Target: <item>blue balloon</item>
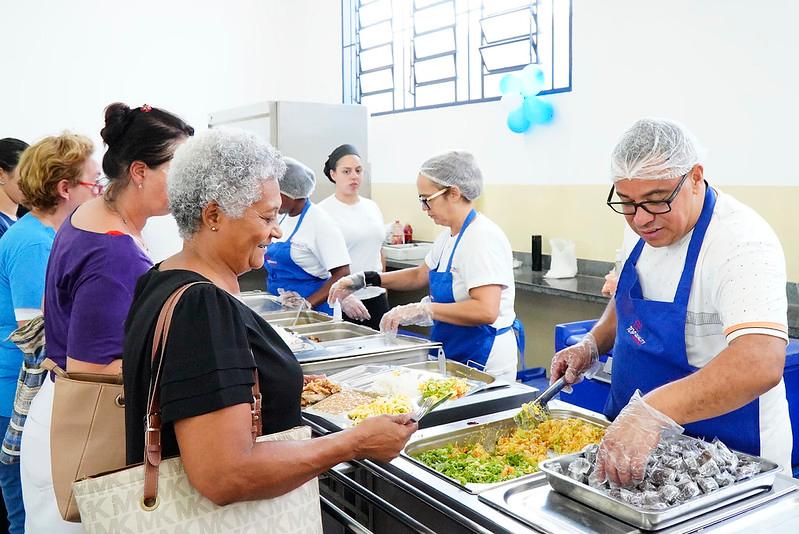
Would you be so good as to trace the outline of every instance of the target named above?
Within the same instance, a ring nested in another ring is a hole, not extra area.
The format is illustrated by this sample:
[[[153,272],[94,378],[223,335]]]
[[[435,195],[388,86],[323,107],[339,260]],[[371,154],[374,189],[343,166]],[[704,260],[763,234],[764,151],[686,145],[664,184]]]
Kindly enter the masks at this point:
[[[525,116],[532,124],[548,124],[553,120],[554,114],[554,108],[552,104],[536,96],[529,96],[525,97],[522,109]]]
[[[512,73],[508,73],[501,78],[499,83],[499,87],[501,94],[505,94],[513,92],[520,92],[521,90],[522,84],[521,80]]]
[[[509,129],[515,133],[523,133],[529,129],[532,123],[526,116],[523,108],[513,111],[508,114],[507,123]]]

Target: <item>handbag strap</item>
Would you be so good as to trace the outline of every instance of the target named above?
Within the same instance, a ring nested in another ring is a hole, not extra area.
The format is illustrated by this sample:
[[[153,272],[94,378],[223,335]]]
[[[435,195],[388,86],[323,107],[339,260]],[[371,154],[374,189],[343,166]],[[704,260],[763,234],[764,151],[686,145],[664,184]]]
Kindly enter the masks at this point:
[[[168,298],[162,307],[156,322],[151,352],[151,376],[148,395],[147,413],[145,423],[144,480],[143,505],[148,506],[155,505],[158,492],[158,482],[159,468],[162,456],[161,435],[160,400],[160,378],[164,362],[164,355],[174,310],[180,298],[191,287],[198,284],[210,284],[210,282],[193,282],[184,285],[175,290]],[[262,432],[261,409],[261,397],[257,367],[253,368],[253,378],[251,412],[251,430],[253,443]]]

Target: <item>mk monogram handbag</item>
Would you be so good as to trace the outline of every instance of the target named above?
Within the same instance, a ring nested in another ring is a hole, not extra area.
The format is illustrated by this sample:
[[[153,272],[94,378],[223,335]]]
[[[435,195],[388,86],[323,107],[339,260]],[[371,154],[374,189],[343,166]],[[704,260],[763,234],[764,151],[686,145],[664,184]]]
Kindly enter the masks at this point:
[[[200,494],[190,483],[179,457],[161,460],[160,428],[160,377],[169,328],[176,303],[192,283],[179,288],[167,300],[157,320],[151,356],[154,370],[152,374],[148,399],[144,463],[76,481],[73,486],[84,528],[88,534],[115,532],[157,532],[161,533],[196,532],[242,532],[322,534],[322,527],[318,480],[314,478],[294,490],[276,498],[218,506]],[[311,433],[309,427],[300,427],[261,437],[261,399],[257,370],[253,370],[252,435],[255,442],[310,439]],[[160,357],[156,360],[160,346]]]

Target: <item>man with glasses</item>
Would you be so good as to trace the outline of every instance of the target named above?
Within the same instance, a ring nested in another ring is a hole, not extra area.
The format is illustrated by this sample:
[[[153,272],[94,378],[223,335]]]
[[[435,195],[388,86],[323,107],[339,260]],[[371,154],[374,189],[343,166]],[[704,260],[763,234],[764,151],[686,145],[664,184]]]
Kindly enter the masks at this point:
[[[598,355],[613,348],[611,390],[604,412],[613,422],[606,433],[597,458],[597,479],[628,486],[643,480],[649,454],[663,435],[685,433],[711,440],[717,437],[731,448],[773,460],[790,472],[792,435],[782,374],[788,337],[785,259],[780,242],[768,224],[754,211],[706,182],[693,137],[681,126],[668,120],[644,119],[635,123],[621,138],[612,155],[613,186],[606,201],[610,209],[624,216],[630,229],[641,238],[627,252],[615,294],[599,321],[581,343],[563,350],[553,357],[552,380],[564,376],[571,385],[596,368]]]

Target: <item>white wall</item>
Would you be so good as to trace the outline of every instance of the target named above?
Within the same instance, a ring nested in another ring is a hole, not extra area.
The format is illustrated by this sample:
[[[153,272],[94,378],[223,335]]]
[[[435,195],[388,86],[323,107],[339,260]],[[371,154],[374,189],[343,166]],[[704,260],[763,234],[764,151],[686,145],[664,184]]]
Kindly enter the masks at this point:
[[[175,112],[199,130],[205,128],[209,112],[271,99],[311,100],[325,102],[340,102],[340,0],[140,0],[136,2],[111,2],[102,0],[38,1],[23,2],[0,0],[0,36],[4,44],[0,90],[0,137],[12,136],[31,141],[66,128],[91,136],[99,146],[103,107],[117,100],[133,106],[147,103]],[[339,46],[317,48],[320,33]]]
[[[668,117],[685,123],[707,149],[706,176],[715,184],[756,185],[799,185],[793,161],[799,121],[799,69],[794,68],[799,42],[794,22],[799,19],[799,3],[786,0],[755,2],[740,0],[603,0],[574,0],[573,92],[548,97],[557,109],[554,123],[523,135],[512,134],[506,127],[500,103],[486,103],[374,117],[370,124],[370,153],[374,182],[411,182],[420,163],[435,152],[457,147],[475,152],[488,182],[536,184],[607,184],[609,155],[618,136],[636,119],[646,115]]]

